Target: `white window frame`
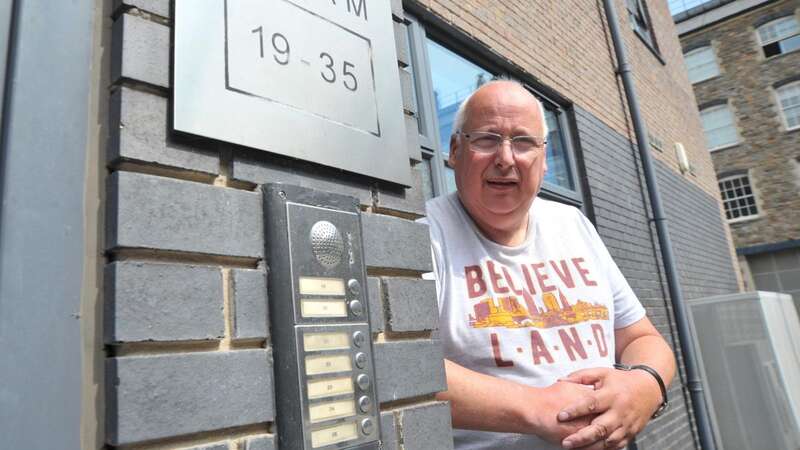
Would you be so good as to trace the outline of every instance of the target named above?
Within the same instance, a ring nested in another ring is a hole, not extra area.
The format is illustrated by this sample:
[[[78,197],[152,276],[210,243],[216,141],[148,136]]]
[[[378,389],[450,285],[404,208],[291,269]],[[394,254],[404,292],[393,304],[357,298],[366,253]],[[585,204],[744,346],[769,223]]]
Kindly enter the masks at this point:
[[[727,102],[720,104],[710,106],[700,110],[701,120],[702,125],[702,114],[705,112],[709,112],[716,109],[727,109],[730,113],[732,122],[731,125],[733,127],[736,140],[733,142],[720,145],[716,147],[710,147],[706,150],[710,152],[718,151],[736,146],[741,143],[741,139],[739,135],[736,119],[736,114]],[[704,137],[706,133],[705,127],[703,127]],[[706,136],[706,144],[709,145],[708,140]]]
[[[711,51],[711,60],[713,63],[715,69],[715,73],[706,77],[693,80],[692,81],[690,68],[688,64],[686,64],[687,72],[689,79],[690,83],[694,84],[711,79],[715,78],[721,75],[720,66],[716,57],[716,53],[714,47],[711,45],[696,48],[684,54],[684,58],[685,62],[692,56],[704,51]]]
[[[800,35],[800,21],[793,13],[770,21],[759,26],[755,29],[757,41],[762,51],[762,55],[766,58],[770,58],[781,55],[787,53],[781,53],[776,55],[767,56],[763,54],[763,48],[772,43],[777,42],[796,36]],[[780,36],[764,41],[762,40],[761,31],[765,28],[776,25],[779,22],[786,21],[793,20],[797,26],[797,31],[795,34],[791,34],[784,36]],[[787,52],[789,53],[799,50],[797,49]]]
[[[800,88],[800,81],[794,81],[774,89],[776,104],[782,121],[783,127],[785,131],[792,131],[800,129],[800,123],[790,128],[788,124],[788,119],[784,111],[784,109],[781,103],[781,98],[780,91],[794,87]]]
[[[743,173],[739,173],[723,177],[718,180],[718,187],[720,191],[720,196],[727,223],[731,224],[749,221],[759,219],[761,216],[761,210],[752,179],[750,175],[750,171]],[[725,201],[737,200],[748,197],[752,196],[753,202],[756,209],[756,213],[729,219],[727,215],[728,210],[725,207]],[[727,200],[724,195],[724,190],[721,185],[725,182],[736,180],[737,179],[746,179],[752,194],[732,198]]]

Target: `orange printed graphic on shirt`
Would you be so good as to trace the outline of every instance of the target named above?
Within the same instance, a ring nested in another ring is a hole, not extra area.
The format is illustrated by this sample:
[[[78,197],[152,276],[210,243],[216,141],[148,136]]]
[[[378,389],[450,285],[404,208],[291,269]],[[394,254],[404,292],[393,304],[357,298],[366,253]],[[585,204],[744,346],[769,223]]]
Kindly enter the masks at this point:
[[[507,296],[497,298],[487,297],[473,306],[474,313],[469,316],[469,325],[474,328],[500,327],[511,328],[522,328],[526,327],[547,328],[574,324],[594,320],[608,320],[609,316],[608,310],[605,306],[594,303],[590,303],[578,300],[574,305],[569,303],[563,293],[559,292],[560,302],[553,293],[549,292],[541,296],[546,307],[540,308],[531,302],[527,302],[529,309],[519,303],[517,297]]]
[[[575,324],[595,320],[609,320],[608,308],[602,304],[592,303],[579,299],[573,302],[569,301],[564,291],[571,292],[580,281],[584,289],[594,290],[598,286],[588,268],[584,258],[571,258],[558,261],[536,262],[528,264],[520,264],[518,273],[522,273],[524,282],[514,279],[509,272],[509,268],[491,260],[485,260],[485,268],[480,265],[468,266],[464,268],[467,295],[473,302],[473,313],[468,315],[469,325],[474,328],[502,327],[509,328],[548,328]],[[541,308],[534,300],[534,295],[539,296]],[[564,290],[557,287],[557,279]]]

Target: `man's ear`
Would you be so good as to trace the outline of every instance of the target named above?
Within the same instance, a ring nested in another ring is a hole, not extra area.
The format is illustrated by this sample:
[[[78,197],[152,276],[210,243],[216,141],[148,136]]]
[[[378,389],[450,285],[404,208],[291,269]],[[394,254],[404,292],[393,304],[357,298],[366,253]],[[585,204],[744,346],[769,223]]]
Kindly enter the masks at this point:
[[[450,138],[450,148],[448,158],[448,162],[451,168],[455,166],[456,156],[457,150],[458,152],[457,134],[453,134]]]

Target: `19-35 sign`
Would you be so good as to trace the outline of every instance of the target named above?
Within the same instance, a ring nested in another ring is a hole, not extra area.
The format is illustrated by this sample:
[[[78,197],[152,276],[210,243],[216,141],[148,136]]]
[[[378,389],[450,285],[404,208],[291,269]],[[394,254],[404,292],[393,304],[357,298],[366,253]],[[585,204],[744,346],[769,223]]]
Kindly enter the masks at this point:
[[[176,0],[173,107],[175,130],[281,154],[409,186],[410,178],[390,6],[387,0]]]

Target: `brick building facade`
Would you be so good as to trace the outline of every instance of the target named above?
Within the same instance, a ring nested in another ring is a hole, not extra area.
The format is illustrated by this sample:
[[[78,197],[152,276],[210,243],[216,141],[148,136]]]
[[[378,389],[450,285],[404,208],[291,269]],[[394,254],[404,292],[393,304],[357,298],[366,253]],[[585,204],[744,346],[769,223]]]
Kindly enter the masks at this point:
[[[699,109],[708,122],[707,126],[721,131],[711,137],[711,154],[719,182],[747,288],[790,293],[800,308],[800,162],[800,126],[794,119],[800,99],[800,47],[795,41],[800,40],[800,1],[711,2],[710,7],[685,11],[676,17],[682,45],[689,61],[696,61],[697,78],[693,85]],[[727,111],[728,115],[722,118],[722,122],[714,123],[714,114],[719,115]]]
[[[11,447],[50,448],[56,438],[60,448],[175,448],[199,450],[251,450],[277,447],[273,347],[268,325],[264,225],[260,187],[267,182],[283,182],[354,197],[360,203],[383,443],[388,449],[433,450],[452,448],[449,405],[434,398],[447,387],[437,332],[435,286],[421,276],[432,269],[427,228],[414,220],[424,216],[424,200],[452,189],[444,156],[449,108],[483,81],[498,76],[516,78],[544,101],[550,130],[548,162],[551,168],[541,196],[580,207],[593,222],[654,323],[678,354],[681,371],[669,389],[671,408],[637,437],[638,449],[695,449],[698,445],[673,312],[665,284],[663,265],[628,106],[619,79],[603,3],[421,0],[390,1],[396,46],[397,62],[412,182],[409,188],[275,154],[174,132],[171,121],[174,1],[165,0],[84,1],[55,17],[71,17],[90,42],[75,65],[84,71],[70,85],[86,97],[72,117],[84,118],[79,156],[86,164],[69,166],[81,182],[73,203],[82,245],[74,251],[82,283],[67,290],[57,315],[42,314],[46,329],[62,344],[54,354],[53,337],[39,340],[9,330],[43,328],[29,320],[31,308],[50,311],[47,294],[22,302],[29,278],[8,276],[1,306],[19,314],[1,315],[0,340],[12,348],[37,347],[40,358],[29,364],[25,352],[13,352],[0,362],[0,379],[49,401],[48,392],[59,390],[73,394],[41,415],[20,398],[0,395],[0,430]],[[664,2],[615,1],[646,124],[686,299],[736,292],[740,284],[731,241],[721,210],[715,176],[703,136],[674,25]],[[8,142],[27,152],[19,167],[32,170],[50,158],[25,132]],[[21,26],[13,36],[36,32],[36,17],[49,17],[45,8],[18,4],[14,11]],[[3,243],[13,242],[30,229],[4,220]],[[3,266],[3,274],[38,273],[27,259],[18,266]],[[40,381],[38,361],[68,375]],[[54,83],[38,85],[43,101],[59,96]],[[14,116],[31,130],[43,112]],[[61,425],[48,436],[33,432],[43,421]],[[691,167],[681,167],[675,143],[681,143]],[[30,205],[52,206],[52,202],[38,197]],[[44,289],[60,279],[36,279]],[[11,100],[8,111],[28,111]],[[71,68],[69,59],[58,58],[59,67]]]

